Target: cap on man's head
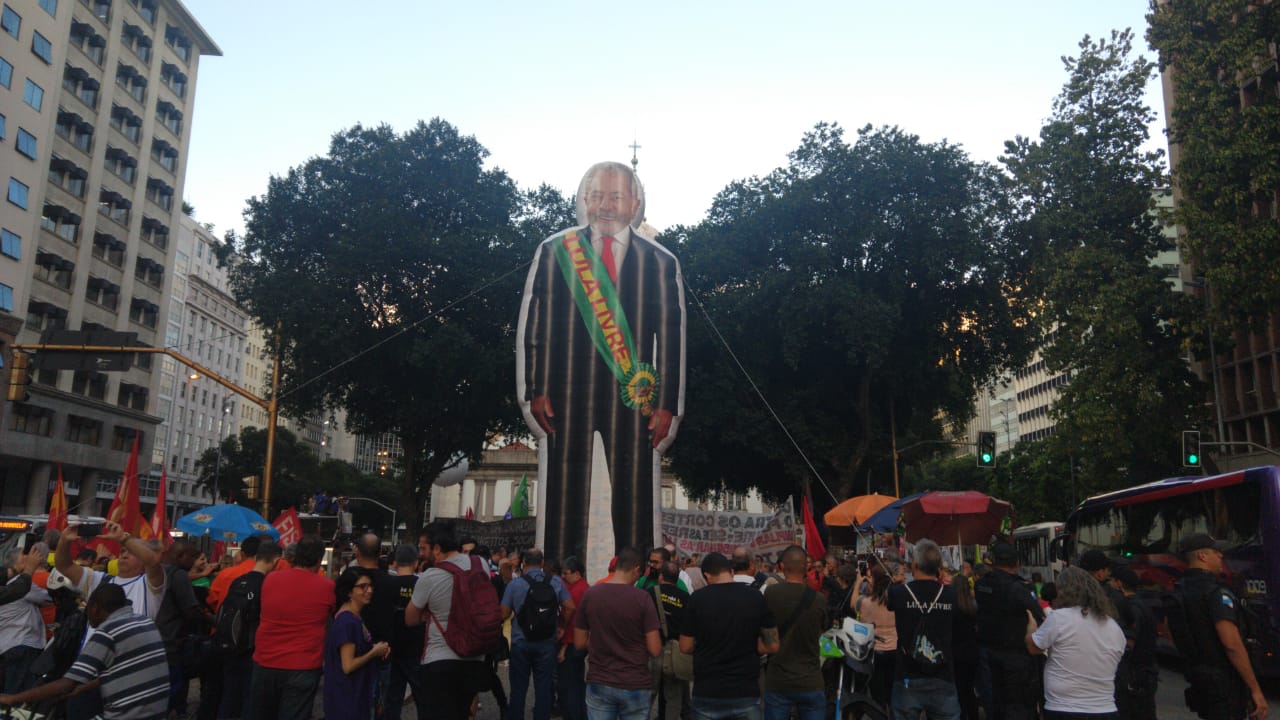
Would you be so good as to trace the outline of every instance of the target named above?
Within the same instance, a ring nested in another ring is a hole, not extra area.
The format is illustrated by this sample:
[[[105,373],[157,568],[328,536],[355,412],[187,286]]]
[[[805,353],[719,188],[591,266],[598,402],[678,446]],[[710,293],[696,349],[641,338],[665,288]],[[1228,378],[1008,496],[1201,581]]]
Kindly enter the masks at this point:
[[[1220,541],[1205,533],[1195,533],[1184,537],[1179,541],[1178,548],[1178,553],[1184,557],[1193,552],[1205,549],[1215,549],[1224,553],[1229,546],[1226,542]]]
[[[1005,543],[995,544],[992,550],[992,556],[993,562],[996,566],[1005,567],[1011,567],[1017,564],[1019,560],[1017,550],[1013,544]]]
[[[1080,558],[1077,564],[1080,568],[1089,572],[1095,572],[1112,567],[1110,561],[1104,553],[1100,550],[1095,550],[1086,551]]]
[[[732,571],[732,566],[728,558],[720,553],[713,552],[706,555],[701,562],[701,569],[704,575],[720,575]]]

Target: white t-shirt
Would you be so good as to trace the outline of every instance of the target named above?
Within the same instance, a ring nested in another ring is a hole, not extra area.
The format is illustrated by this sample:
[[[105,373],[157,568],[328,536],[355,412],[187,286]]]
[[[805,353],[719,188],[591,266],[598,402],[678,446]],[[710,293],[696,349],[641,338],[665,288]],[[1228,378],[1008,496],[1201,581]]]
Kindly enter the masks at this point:
[[[1044,671],[1045,709],[1061,712],[1094,714],[1117,712],[1114,700],[1114,680],[1117,666],[1123,654],[1126,644],[1123,632],[1115,620],[1105,617],[1100,621],[1092,615],[1085,617],[1077,606],[1056,610],[1048,615],[1043,624],[1031,635],[1035,645],[1046,652],[1048,658]]]

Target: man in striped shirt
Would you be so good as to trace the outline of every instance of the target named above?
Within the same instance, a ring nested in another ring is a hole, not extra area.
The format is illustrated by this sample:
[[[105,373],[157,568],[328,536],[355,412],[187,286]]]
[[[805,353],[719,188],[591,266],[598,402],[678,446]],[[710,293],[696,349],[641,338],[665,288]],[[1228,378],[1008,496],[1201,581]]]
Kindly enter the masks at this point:
[[[165,717],[168,703],[168,668],[162,639],[152,620],[133,613],[123,589],[117,585],[100,584],[90,596],[86,610],[89,622],[94,629],[76,661],[64,677],[15,695],[0,695],[0,705],[7,706],[65,697],[82,684],[98,679],[104,702],[102,720],[159,720]]]

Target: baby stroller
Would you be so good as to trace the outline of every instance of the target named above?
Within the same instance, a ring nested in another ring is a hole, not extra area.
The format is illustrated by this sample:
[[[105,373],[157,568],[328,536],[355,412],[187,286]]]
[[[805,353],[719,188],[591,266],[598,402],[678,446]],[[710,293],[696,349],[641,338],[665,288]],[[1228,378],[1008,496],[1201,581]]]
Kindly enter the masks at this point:
[[[842,624],[825,632],[820,639],[820,650],[825,662],[838,662],[835,708],[835,720],[888,720],[882,707],[873,699],[869,687],[874,661],[874,626],[851,618],[844,618]],[[850,680],[847,689],[844,680],[846,666],[850,671]]]

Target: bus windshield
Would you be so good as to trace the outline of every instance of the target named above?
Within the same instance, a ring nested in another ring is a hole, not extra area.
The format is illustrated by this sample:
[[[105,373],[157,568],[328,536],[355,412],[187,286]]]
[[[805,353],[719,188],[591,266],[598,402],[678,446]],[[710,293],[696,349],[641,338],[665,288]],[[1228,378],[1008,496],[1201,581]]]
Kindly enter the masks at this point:
[[[1260,530],[1261,496],[1259,484],[1249,482],[1163,498],[1153,502],[1135,502],[1080,510],[1075,516],[1071,532],[1077,555],[1096,548],[1113,557],[1176,553],[1179,539],[1193,533],[1207,533],[1237,548],[1261,544]]]

